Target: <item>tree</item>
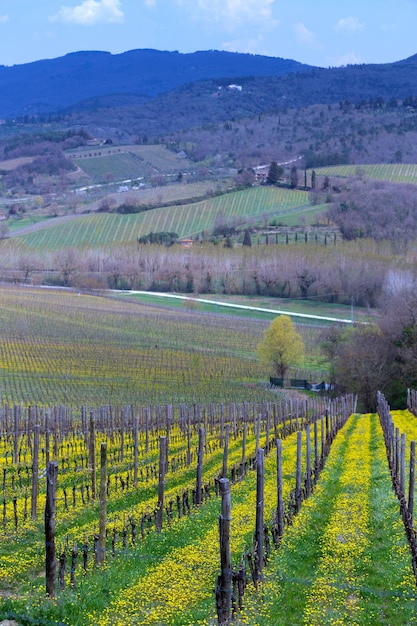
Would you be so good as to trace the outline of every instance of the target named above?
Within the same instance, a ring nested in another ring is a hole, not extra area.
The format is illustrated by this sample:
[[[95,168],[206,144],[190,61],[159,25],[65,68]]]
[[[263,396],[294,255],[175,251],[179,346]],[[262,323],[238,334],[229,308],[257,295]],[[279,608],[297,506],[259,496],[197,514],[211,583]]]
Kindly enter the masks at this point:
[[[377,325],[370,324],[365,326],[360,325],[350,329],[343,335],[343,341],[339,344],[336,365],[336,386],[338,391],[343,393],[350,392],[358,394],[360,406],[364,412],[376,412],[376,405],[377,391],[379,390],[385,393],[388,384],[392,381],[394,356],[393,347]]]
[[[281,315],[274,319],[264,333],[264,338],[258,346],[258,355],[261,361],[272,364],[280,377],[284,378],[286,373],[291,366],[298,365],[302,360],[304,356],[304,343],[302,337],[295,329],[290,317],[286,315]]]
[[[296,166],[292,166],[290,174],[290,187],[294,189],[296,189],[298,186],[298,173],[297,168]]]
[[[272,161],[269,168],[267,179],[267,183],[270,184],[276,184],[279,180],[282,174],[283,170],[277,163],[276,161]]]
[[[251,247],[252,243],[251,241],[251,237],[249,228],[246,228],[244,232],[244,237],[242,245],[245,246]]]

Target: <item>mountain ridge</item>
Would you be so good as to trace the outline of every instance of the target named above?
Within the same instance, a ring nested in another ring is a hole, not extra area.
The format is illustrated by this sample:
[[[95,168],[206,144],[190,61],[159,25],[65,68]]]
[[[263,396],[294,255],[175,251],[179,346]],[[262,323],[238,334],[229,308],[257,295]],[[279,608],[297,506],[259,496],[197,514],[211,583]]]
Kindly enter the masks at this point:
[[[200,51],[189,53],[172,52],[149,49],[137,49],[114,55],[104,51],[76,51],[55,59],[47,59],[14,66],[0,66],[0,117],[51,113],[63,108],[67,108],[89,98],[119,94],[129,94],[152,97],[176,88],[186,83],[210,79],[232,78],[236,76],[277,76],[313,68],[292,60],[258,55],[217,51]]]

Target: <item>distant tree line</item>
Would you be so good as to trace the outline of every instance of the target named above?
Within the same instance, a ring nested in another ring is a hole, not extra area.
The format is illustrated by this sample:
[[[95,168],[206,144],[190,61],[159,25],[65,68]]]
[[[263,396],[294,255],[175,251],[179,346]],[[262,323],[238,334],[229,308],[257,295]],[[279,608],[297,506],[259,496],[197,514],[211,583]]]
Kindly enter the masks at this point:
[[[339,227],[343,237],[349,240],[360,238],[372,238],[378,241],[389,240],[397,249],[401,249],[407,242],[414,241],[417,230],[417,186],[410,184],[395,184],[363,178],[356,178],[348,181],[344,190],[339,194],[333,196],[334,201],[328,212],[328,217]]]
[[[407,388],[417,388],[417,303],[415,277],[414,284],[394,293],[392,297],[386,297],[383,303],[383,314],[378,323],[363,326],[357,325],[347,329],[335,327],[327,328],[322,334],[322,348],[330,363],[331,381],[336,389],[336,393],[348,390],[360,395],[363,410],[369,412],[376,411],[376,390],[382,391],[393,409],[406,407]]]
[[[325,246],[318,246],[312,243],[295,246],[280,245],[268,246],[247,245],[237,248],[195,242],[191,248],[172,247],[144,244],[108,250],[81,250],[66,249],[51,253],[33,253],[9,246],[7,255],[3,255],[0,266],[0,279],[8,281],[43,282],[59,285],[71,285],[77,288],[114,288],[222,294],[237,294],[310,299],[350,305],[353,297],[357,306],[376,307],[390,294],[413,282],[414,263],[404,257],[400,266],[393,267],[392,262],[394,251],[392,244],[363,239],[360,243],[348,242]]]

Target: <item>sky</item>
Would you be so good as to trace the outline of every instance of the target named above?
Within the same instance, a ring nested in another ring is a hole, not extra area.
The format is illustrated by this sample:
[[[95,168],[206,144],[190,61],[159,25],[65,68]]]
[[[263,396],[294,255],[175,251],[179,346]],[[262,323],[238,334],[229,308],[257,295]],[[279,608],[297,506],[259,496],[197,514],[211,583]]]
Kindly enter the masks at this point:
[[[417,0],[295,0],[186,0],[0,0],[0,65],[15,65],[43,59],[58,57],[78,50],[101,50],[116,54],[139,48],[193,52],[199,50],[220,50],[258,54],[289,59],[321,67],[337,66],[355,63],[378,63],[398,61],[417,53]]]

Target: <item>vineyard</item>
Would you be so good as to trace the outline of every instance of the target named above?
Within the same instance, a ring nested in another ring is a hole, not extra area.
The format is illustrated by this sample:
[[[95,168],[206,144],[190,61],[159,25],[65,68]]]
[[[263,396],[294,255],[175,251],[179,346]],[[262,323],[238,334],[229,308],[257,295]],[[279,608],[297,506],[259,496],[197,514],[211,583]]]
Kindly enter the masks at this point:
[[[241,319],[238,326],[233,316],[210,314],[184,308],[180,315],[173,309],[68,292],[34,289],[1,288],[0,293],[1,324],[0,329],[0,386],[3,400],[13,403],[22,401],[48,405],[63,403],[115,404],[144,402],[153,404],[189,402],[259,400],[272,393],[258,383],[266,378],[255,356],[255,349],[268,322],[255,319]],[[311,333],[306,329],[308,342]]]
[[[142,162],[142,167],[147,166],[160,171],[178,171],[182,168],[189,168],[193,164],[186,158],[179,158],[176,153],[161,145],[135,145],[119,146],[115,147],[110,145],[108,146],[101,146],[82,148],[67,151],[67,155],[75,161],[82,169],[86,169],[90,167],[89,161],[93,161],[98,164],[100,158],[112,155],[114,158],[114,163],[122,162],[127,154]],[[105,173],[102,168],[101,173]],[[126,174],[121,176],[125,178]]]
[[[316,174],[320,176],[337,177],[341,177],[345,178],[357,175],[358,173],[363,174],[371,178],[396,183],[406,183],[417,184],[417,165],[413,164],[378,164],[372,165],[362,164],[360,165],[345,165],[316,168]]]
[[[265,626],[269,624],[417,624],[415,579],[397,500],[392,490],[383,436],[377,415],[356,415],[353,397],[330,402],[320,399],[250,403],[103,407],[92,408],[3,406],[0,415],[0,455],[2,490],[1,533],[4,539],[0,553],[1,617],[33,619],[38,624],[61,623],[71,625],[173,624],[178,625],[229,623],[218,619],[221,588],[213,595],[221,564],[218,517],[224,496],[219,487],[231,484],[230,556],[233,567],[229,600],[235,623]],[[53,553],[48,532],[48,483],[45,479],[45,468],[50,482],[53,468],[56,480],[53,502]],[[261,468],[262,472],[262,525],[258,508]],[[52,587],[48,559],[55,558]],[[411,414],[403,413],[406,423],[416,419]]]
[[[130,153],[124,152],[120,154],[99,156],[95,157],[79,159],[74,159],[74,164],[79,167],[96,182],[107,182],[115,180],[134,179],[142,178],[151,174],[151,168],[135,155]]]
[[[227,194],[191,204],[155,209],[132,215],[101,214],[78,217],[63,225],[54,225],[26,235],[16,236],[14,240],[21,242],[27,247],[48,250],[70,247],[84,247],[110,246],[126,243],[136,242],[138,238],[152,232],[175,232],[181,237],[200,234],[204,231],[211,232],[217,219],[228,220],[240,220],[242,226],[254,219],[258,221],[271,217],[285,217],[286,213],[294,214],[296,207],[305,207],[308,203],[308,193],[303,191],[263,187],[258,187],[231,194]]]
[[[332,399],[279,392],[264,384],[254,352],[267,321],[227,316],[48,290],[1,288],[0,384],[2,396],[0,411],[0,619],[15,619],[19,625],[120,626],[127,624],[191,626],[234,623],[255,626],[344,624],[397,626],[417,623],[416,563],[417,553],[413,517],[414,475],[405,442],[417,436],[416,397],[410,393],[410,411],[390,412],[381,398],[381,424],[377,415],[358,415],[354,396]],[[311,354],[315,347],[313,330],[301,328]]]

